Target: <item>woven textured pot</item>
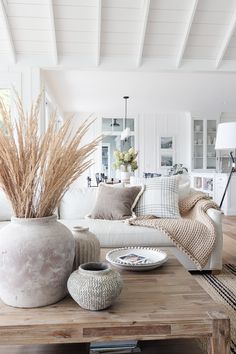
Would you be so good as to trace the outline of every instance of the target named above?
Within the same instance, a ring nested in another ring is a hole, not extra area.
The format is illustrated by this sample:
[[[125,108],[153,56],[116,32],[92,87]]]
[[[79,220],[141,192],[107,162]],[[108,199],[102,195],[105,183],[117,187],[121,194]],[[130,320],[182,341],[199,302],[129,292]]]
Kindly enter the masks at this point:
[[[74,259],[75,249],[75,242],[71,231],[58,221],[55,215],[42,218],[12,218],[10,223],[0,230],[0,252],[1,256],[0,261],[0,297],[3,302],[8,305],[25,308],[45,306],[60,301],[67,293],[67,280],[71,273]]]
[[[100,243],[96,236],[96,235],[91,232],[90,232],[88,227],[76,226],[74,226],[72,231],[75,239],[75,251],[74,270],[78,269],[79,265],[84,263],[93,262],[99,262],[100,258]]]
[[[120,274],[115,270],[111,268],[109,264],[105,263],[87,263],[80,266],[78,270],[72,273],[68,280],[67,286],[69,292],[72,297],[82,308],[90,310],[101,310],[109,307],[119,295],[122,289],[122,282]]]

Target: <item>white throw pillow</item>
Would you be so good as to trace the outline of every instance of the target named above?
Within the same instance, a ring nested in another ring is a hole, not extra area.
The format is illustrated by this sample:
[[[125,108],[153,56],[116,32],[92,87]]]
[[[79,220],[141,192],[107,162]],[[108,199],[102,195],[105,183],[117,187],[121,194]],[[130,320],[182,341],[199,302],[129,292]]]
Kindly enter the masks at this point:
[[[0,191],[0,221],[6,221],[11,220],[11,216],[15,215],[14,214],[11,204],[11,203],[1,188]]]
[[[146,179],[144,192],[141,197],[134,211],[137,216],[152,215],[162,218],[180,218],[178,203],[179,198],[178,195],[178,190],[179,178],[176,176],[172,176],[170,177],[158,177],[154,178]],[[139,184],[140,180],[139,178],[136,183],[135,178],[130,182],[134,185]]]
[[[177,175],[176,178],[178,178],[179,182],[178,195],[179,193],[179,201],[183,200],[185,198],[189,195],[190,191],[190,180],[188,175],[186,174],[182,174],[184,175]],[[149,181],[151,178],[136,177],[132,176],[131,175],[130,182],[133,185],[141,185],[141,184],[145,185],[147,181]],[[153,177],[156,178],[161,178],[159,177]]]

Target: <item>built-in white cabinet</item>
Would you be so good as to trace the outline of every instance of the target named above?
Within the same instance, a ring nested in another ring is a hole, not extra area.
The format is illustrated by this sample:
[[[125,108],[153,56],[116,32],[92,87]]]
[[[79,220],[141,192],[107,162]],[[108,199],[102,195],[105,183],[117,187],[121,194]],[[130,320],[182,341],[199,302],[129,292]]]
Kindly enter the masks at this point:
[[[227,191],[222,207],[222,209],[225,215],[236,215],[236,173],[234,174],[233,174],[229,185]],[[215,177],[214,199],[214,201],[218,204],[220,204],[228,179],[229,175],[229,173],[217,173]]]
[[[206,193],[219,205],[221,201],[225,188],[229,175],[228,173],[191,173],[191,187],[195,189]],[[224,214],[228,216],[231,215],[236,215],[236,173],[232,176],[225,198],[222,207]]]
[[[218,121],[215,119],[206,119],[192,118],[192,122],[191,126],[192,132],[191,137],[192,135],[192,162],[191,171],[215,171],[217,167],[217,158],[215,148],[216,134]]]

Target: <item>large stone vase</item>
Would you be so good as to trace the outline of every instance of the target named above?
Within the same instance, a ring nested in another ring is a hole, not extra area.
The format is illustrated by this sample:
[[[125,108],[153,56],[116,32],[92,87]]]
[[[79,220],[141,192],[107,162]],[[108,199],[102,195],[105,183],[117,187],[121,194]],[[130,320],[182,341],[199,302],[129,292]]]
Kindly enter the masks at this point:
[[[10,223],[0,230],[0,298],[5,304],[16,307],[28,308],[45,306],[56,302],[62,299],[67,293],[67,282],[72,270],[75,252],[75,242],[71,231],[62,224],[57,221],[57,217],[54,215],[49,217],[28,219],[26,218],[12,218]]]

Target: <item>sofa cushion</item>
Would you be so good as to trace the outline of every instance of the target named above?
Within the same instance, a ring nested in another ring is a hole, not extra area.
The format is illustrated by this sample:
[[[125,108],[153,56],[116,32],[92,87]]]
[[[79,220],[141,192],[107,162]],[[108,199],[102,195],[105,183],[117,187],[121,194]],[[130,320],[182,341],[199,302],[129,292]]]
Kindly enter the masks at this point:
[[[135,212],[137,216],[153,215],[157,217],[166,218],[180,218],[178,203],[178,188],[179,180],[178,176],[173,176],[169,177],[160,177],[148,179],[145,182],[145,187],[144,192],[141,197],[135,209]],[[137,185],[133,179],[132,183]]]
[[[143,186],[130,186],[122,188],[108,185],[101,183],[99,186],[96,203],[94,208],[90,216],[93,219],[118,220],[126,219],[132,217],[134,208],[143,192]]]
[[[158,230],[150,228],[130,225],[122,221],[107,220],[97,219],[76,219],[74,220],[59,220],[61,222],[72,230],[73,226],[79,226],[89,227],[90,231],[94,233],[98,238],[102,247],[119,247],[132,246],[163,247],[174,246],[174,245],[165,234]]]
[[[96,201],[96,197],[98,188],[94,187],[89,188],[87,187],[82,188],[77,186],[73,186],[66,192],[61,201],[59,211],[59,215],[61,219],[82,219],[86,217],[92,210],[94,206]]]

